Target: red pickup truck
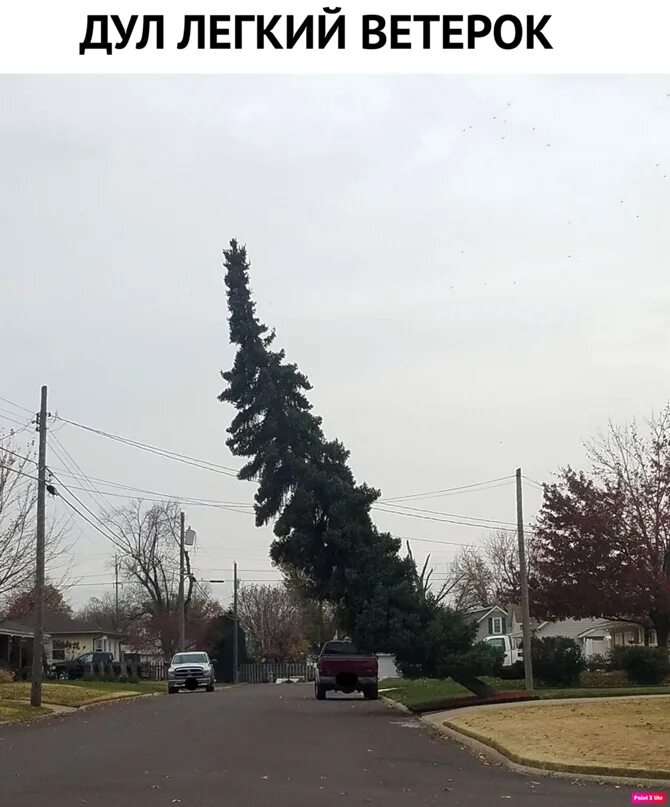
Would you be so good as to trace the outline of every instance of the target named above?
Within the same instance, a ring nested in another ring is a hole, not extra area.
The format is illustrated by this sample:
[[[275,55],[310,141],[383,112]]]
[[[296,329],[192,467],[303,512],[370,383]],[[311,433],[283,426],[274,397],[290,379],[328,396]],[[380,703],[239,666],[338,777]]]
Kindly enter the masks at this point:
[[[362,692],[366,699],[378,699],[378,661],[376,656],[358,652],[351,641],[331,641],[324,644],[317,661],[315,676],[315,695],[318,700],[325,700],[327,691],[337,691],[349,694],[355,691]]]

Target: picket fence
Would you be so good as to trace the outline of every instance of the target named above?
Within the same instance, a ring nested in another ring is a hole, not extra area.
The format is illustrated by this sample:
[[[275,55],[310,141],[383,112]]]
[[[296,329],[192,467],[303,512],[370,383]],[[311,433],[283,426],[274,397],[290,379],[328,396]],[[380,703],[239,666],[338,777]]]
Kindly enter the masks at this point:
[[[294,678],[298,677],[302,678],[306,681],[314,681],[314,666],[303,662],[297,663],[251,663],[239,665],[239,681],[243,683],[273,683],[279,678]]]

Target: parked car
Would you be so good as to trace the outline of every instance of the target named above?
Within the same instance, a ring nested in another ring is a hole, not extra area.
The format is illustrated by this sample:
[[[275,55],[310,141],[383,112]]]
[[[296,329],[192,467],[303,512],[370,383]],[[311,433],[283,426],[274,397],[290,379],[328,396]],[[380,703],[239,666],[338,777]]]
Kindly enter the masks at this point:
[[[356,691],[363,693],[366,699],[378,699],[378,661],[376,656],[359,652],[352,642],[348,641],[332,641],[325,643],[317,660],[315,675],[315,695],[318,700],[324,700],[328,691],[337,691],[349,694]]]
[[[216,679],[213,664],[215,660],[210,659],[207,653],[203,652],[190,651],[177,653],[173,657],[167,672],[168,688],[168,694],[177,694],[181,688],[192,691],[203,687],[207,692],[214,692]]]
[[[77,679],[81,678],[88,672],[102,672],[103,669],[111,667],[117,675],[120,671],[121,664],[114,661],[112,654],[105,652],[100,652],[96,651],[82,654],[71,660],[56,663],[52,665],[52,672],[54,677],[64,679]]]

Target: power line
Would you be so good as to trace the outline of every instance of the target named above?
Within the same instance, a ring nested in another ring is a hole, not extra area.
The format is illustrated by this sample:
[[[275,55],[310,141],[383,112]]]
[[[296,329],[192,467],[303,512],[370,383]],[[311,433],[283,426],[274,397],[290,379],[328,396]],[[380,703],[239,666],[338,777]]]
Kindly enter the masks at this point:
[[[38,464],[36,460],[13,451],[7,448],[2,448],[3,453],[11,454],[11,455],[23,460],[31,463],[37,466]]]
[[[527,481],[530,482],[540,489],[544,491],[544,485],[524,475],[523,474],[523,478]]]
[[[11,429],[8,434],[4,435],[5,436],[0,436],[0,441],[8,440],[20,434],[29,430],[30,426],[31,425],[27,425],[15,430]]]
[[[0,463],[0,467],[15,473],[20,476],[26,477],[34,481],[39,481],[37,477],[25,473],[14,468],[10,466],[6,465]]]
[[[2,401],[13,406],[18,409],[22,410],[31,414],[32,415],[34,414],[32,410],[22,406],[8,399],[4,398],[0,395],[0,401]]]
[[[116,581],[99,581],[101,582],[83,583],[78,583],[66,584],[64,587],[66,588],[79,587],[108,586],[113,586],[117,584]],[[130,584],[125,582],[118,582],[118,586],[122,586]]]
[[[91,526],[95,529],[104,537],[108,540],[112,540],[109,535],[104,532],[96,523],[92,521],[80,511],[80,510],[61,494],[59,494],[59,498],[84,520]]]
[[[88,493],[92,500],[100,507],[102,512],[105,516],[109,517],[109,513],[107,510],[107,503],[103,500],[102,495],[95,487],[92,483],[90,479],[85,473],[56,435],[52,433],[51,437],[57,444],[70,462],[70,466],[63,458],[52,444],[52,449],[56,455],[66,467],[71,469],[73,467],[78,471],[91,488]],[[93,495],[93,491],[97,494],[97,498]],[[76,478],[76,474],[71,474]]]
[[[396,504],[395,507],[399,507],[403,509],[425,513],[447,516],[448,517],[473,520],[495,524],[510,525],[514,525],[514,522],[489,519],[481,517],[470,517],[458,514],[448,513],[441,511],[435,511],[423,508],[418,508],[400,504]]]
[[[435,539],[427,539],[412,537],[406,537],[396,536],[403,541],[414,541],[442,545],[446,545],[464,547],[479,547],[479,544]],[[445,565],[444,563],[439,565]]]
[[[12,414],[12,416],[5,414],[0,410],[0,418],[11,422],[16,425],[21,426],[23,430],[29,425],[22,421],[16,418]]]
[[[481,482],[428,492],[412,494],[403,496],[386,498],[379,501],[390,502],[394,502],[402,500],[408,500],[418,498],[424,498],[449,494],[475,488],[506,480],[511,480],[514,478],[511,474],[507,476]]]
[[[405,512],[397,510],[384,509],[374,504],[371,509],[384,513],[399,515],[425,520],[429,520],[439,522],[457,524],[461,526],[473,527],[481,529],[496,530],[507,532],[516,533],[516,529],[500,526],[493,526],[489,524],[479,523],[472,523],[460,520],[447,518],[440,518],[436,516],[424,515],[417,513]]]
[[[169,450],[117,435],[67,419],[57,415],[56,417],[63,422],[76,427],[109,439],[185,464],[236,478],[238,478],[238,470]]]
[[[118,489],[146,494],[161,498],[155,499],[144,499],[147,501],[160,501],[166,499],[173,499],[188,503],[216,506],[235,507],[247,507],[251,508],[255,505],[250,502],[239,502],[200,498],[196,497],[182,496],[178,494],[167,494],[138,487],[115,482],[96,477],[85,477],[89,481],[93,480],[102,484],[108,486]],[[102,496],[107,495],[126,496],[126,494],[115,493],[108,491],[101,492],[96,489]],[[66,469],[62,472],[77,479],[77,475]]]
[[[107,531],[109,539],[113,542],[116,542],[116,537],[103,521],[99,517],[96,513],[95,513],[75,494],[68,487],[57,475],[52,472],[51,473],[54,479],[77,501],[98,523],[103,529]]]

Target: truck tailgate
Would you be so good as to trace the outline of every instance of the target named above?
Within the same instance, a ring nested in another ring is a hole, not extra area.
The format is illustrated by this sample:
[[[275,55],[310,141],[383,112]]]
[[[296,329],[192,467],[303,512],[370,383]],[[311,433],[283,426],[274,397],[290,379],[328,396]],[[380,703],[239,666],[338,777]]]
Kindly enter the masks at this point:
[[[339,673],[353,673],[361,677],[366,677],[377,676],[378,672],[378,662],[376,657],[358,656],[324,656],[319,659],[318,666],[320,674],[324,674],[330,676],[335,676]]]

